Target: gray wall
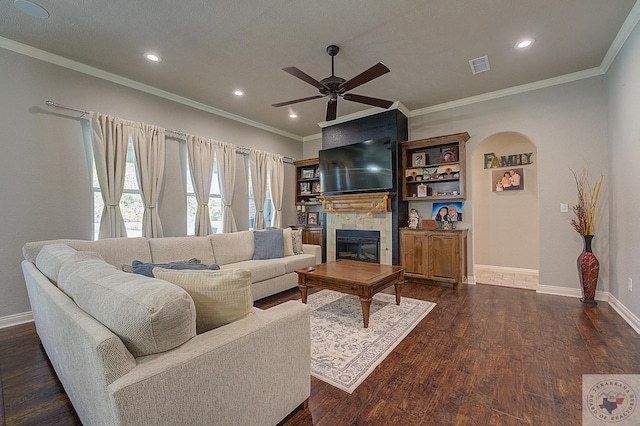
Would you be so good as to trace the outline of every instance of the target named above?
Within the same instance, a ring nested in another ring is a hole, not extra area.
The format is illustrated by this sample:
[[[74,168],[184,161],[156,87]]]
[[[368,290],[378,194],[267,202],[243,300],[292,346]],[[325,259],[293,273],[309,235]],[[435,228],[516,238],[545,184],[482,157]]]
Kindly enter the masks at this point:
[[[87,121],[69,118],[80,114],[46,108],[43,103],[49,99],[63,104],[157,125],[264,151],[276,153],[295,158],[302,158],[302,142],[291,139],[123,86],[4,49],[0,49],[0,145],[2,152],[0,159],[0,271],[0,319],[31,311],[20,267],[22,246],[29,241],[59,238],[91,239],[91,201],[90,158],[83,139],[83,128]],[[167,139],[165,186],[160,200],[159,211],[166,237],[186,235],[185,173],[183,167],[186,156],[185,144]],[[248,229],[248,205],[245,156],[238,155],[238,167],[234,200],[234,211],[239,229]],[[285,165],[286,178],[283,205],[284,226],[295,223],[294,188],[294,169],[292,165]]]
[[[638,187],[640,180],[640,168],[638,164],[640,156],[640,27],[637,25],[607,73],[608,110],[609,120],[608,134],[604,141],[610,151],[609,162],[610,173],[608,177],[607,190],[610,195],[605,206],[610,210],[611,220],[609,224],[598,228],[597,233],[609,234],[611,258],[611,279],[610,290],[612,295],[637,317],[640,317],[640,224],[640,198]],[[627,285],[628,277],[633,279],[633,292],[629,291]]]

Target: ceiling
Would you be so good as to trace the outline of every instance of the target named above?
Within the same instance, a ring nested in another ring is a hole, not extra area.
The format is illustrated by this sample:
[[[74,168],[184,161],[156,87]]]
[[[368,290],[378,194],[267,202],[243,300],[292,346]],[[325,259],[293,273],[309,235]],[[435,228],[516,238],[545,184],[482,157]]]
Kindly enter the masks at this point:
[[[599,67],[635,4],[635,0],[394,0],[325,0],[321,1],[261,0],[187,0],[85,1],[33,0],[50,12],[49,19],[34,18],[19,11],[10,0],[1,0],[0,36],[126,78],[299,137],[317,134],[324,119],[327,97],[276,109],[270,104],[319,94],[317,89],[283,71],[283,67],[294,66],[318,80],[331,75],[331,60],[326,51],[327,45],[336,44],[341,48],[335,59],[335,74],[348,80],[378,62],[388,66],[392,71],[355,89],[350,93],[398,101],[411,111]],[[371,109],[366,105],[338,99],[338,117]],[[473,75],[468,61],[488,54],[490,71]],[[527,49],[516,50],[514,44],[525,37],[535,38],[535,43]],[[153,65],[142,57],[148,51],[156,52],[163,60]],[[232,93],[241,88],[246,94],[239,98]],[[287,117],[290,109],[299,115],[295,120]]]

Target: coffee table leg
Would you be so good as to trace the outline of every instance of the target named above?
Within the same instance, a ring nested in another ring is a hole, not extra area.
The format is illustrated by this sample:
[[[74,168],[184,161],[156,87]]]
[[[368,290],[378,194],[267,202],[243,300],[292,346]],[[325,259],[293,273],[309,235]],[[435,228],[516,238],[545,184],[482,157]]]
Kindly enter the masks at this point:
[[[303,304],[307,304],[307,292],[308,288],[306,284],[305,277],[303,276],[299,276],[298,279],[298,286],[300,290],[301,296],[301,300]]]
[[[372,298],[360,298],[362,308],[363,318],[364,328],[368,328],[369,323],[370,307]]]

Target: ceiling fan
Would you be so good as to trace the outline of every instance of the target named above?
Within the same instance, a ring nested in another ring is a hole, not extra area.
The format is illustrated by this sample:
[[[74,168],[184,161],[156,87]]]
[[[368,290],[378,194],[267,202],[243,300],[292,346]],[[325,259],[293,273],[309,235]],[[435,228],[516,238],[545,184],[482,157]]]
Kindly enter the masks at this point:
[[[337,100],[340,95],[344,100],[385,108],[389,108],[395,102],[386,100],[354,94],[346,93],[346,92],[385,74],[391,70],[380,62],[358,75],[349,80],[336,76],[334,72],[334,57],[339,53],[339,47],[335,45],[331,45],[327,47],[327,52],[331,57],[331,76],[325,78],[319,81],[295,67],[287,67],[283,68],[284,71],[310,84],[319,89],[320,95],[312,96],[284,102],[272,104],[273,107],[280,107],[329,96],[326,113],[326,121],[330,121],[336,119],[337,111]]]

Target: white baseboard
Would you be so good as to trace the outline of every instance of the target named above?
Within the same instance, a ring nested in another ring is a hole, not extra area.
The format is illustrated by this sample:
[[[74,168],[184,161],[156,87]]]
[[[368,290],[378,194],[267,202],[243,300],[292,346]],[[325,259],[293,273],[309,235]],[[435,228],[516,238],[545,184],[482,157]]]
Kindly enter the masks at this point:
[[[0,328],[4,328],[13,326],[34,321],[33,316],[31,311],[27,312],[11,315],[3,317],[0,317]]]
[[[640,333],[640,319],[635,315],[627,308],[616,298],[610,294],[609,297],[609,304],[639,335]]]
[[[539,284],[536,293],[555,295],[567,297],[580,298],[582,297],[582,290],[577,288],[571,288],[552,286],[543,285]],[[602,291],[596,291],[595,300],[598,301],[609,301],[609,293]]]

